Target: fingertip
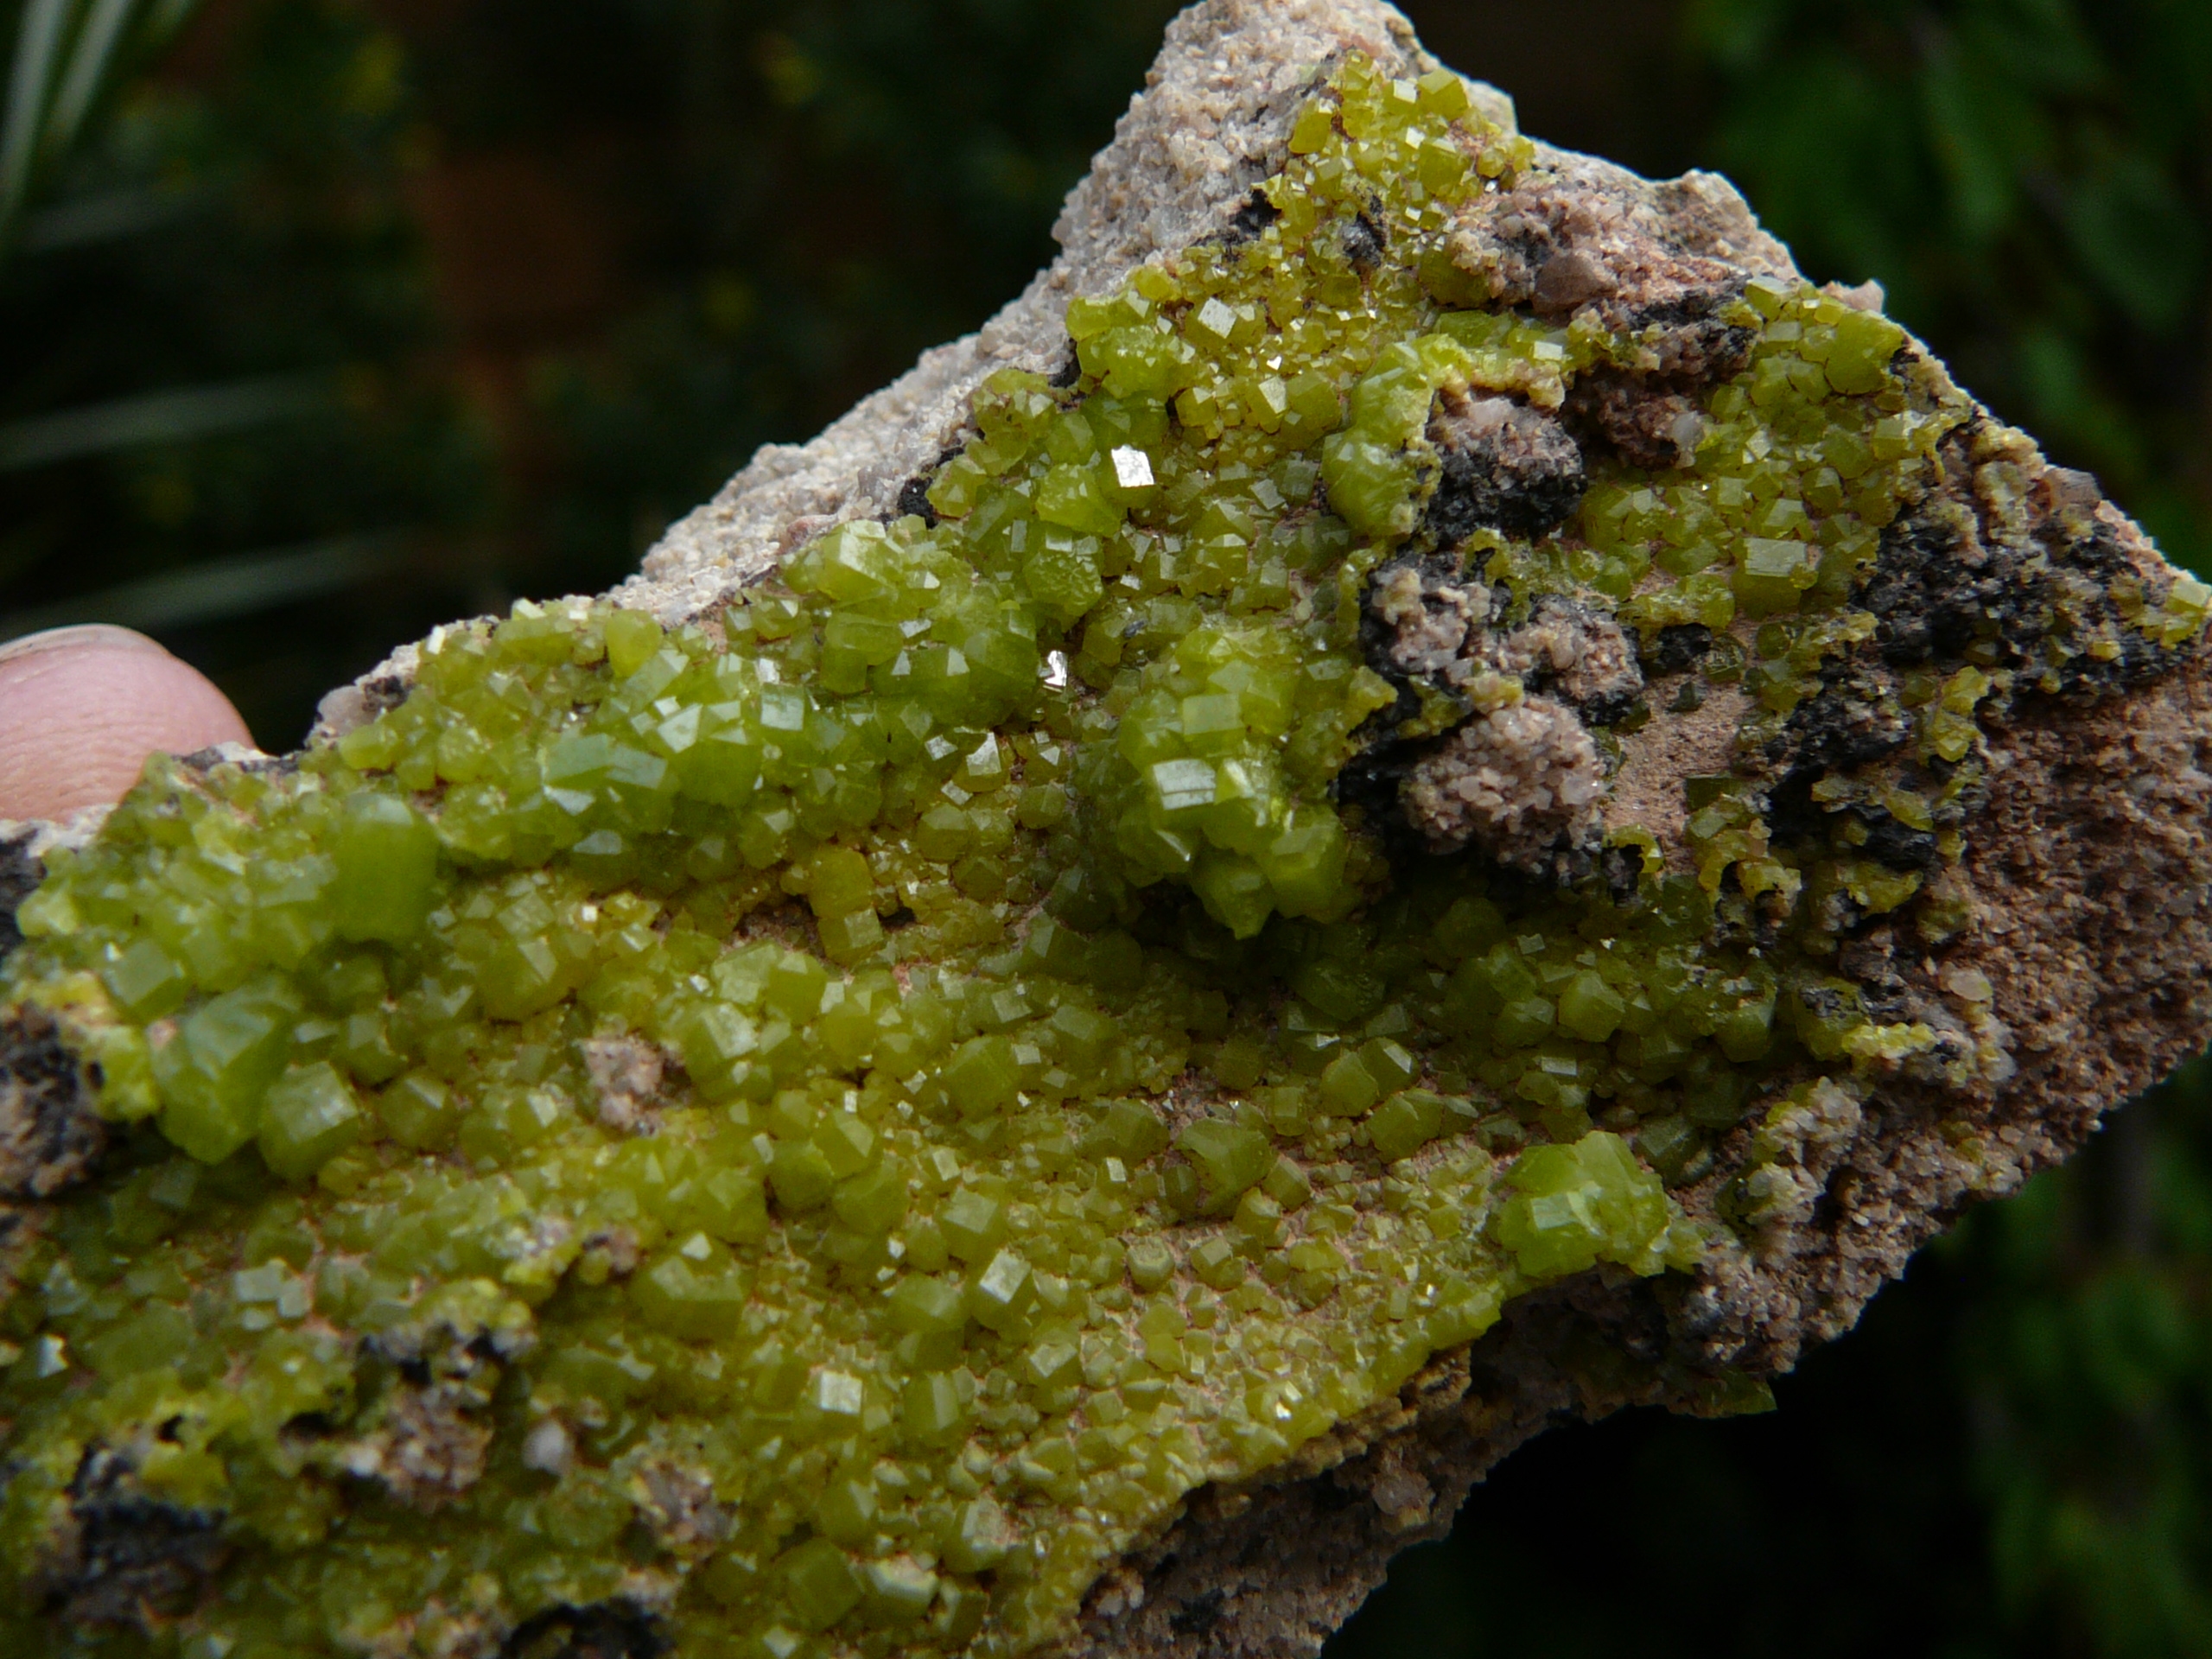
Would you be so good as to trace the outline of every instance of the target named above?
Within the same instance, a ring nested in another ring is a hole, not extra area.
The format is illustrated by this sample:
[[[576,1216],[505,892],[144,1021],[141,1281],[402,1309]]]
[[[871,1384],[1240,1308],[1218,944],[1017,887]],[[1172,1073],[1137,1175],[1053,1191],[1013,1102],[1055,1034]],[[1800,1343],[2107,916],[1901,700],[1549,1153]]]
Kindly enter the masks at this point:
[[[0,817],[55,819],[83,806],[113,804],[137,780],[148,756],[157,752],[188,753],[223,742],[252,743],[251,734],[228,698],[201,674],[141,633],[107,625],[89,625],[30,635],[0,646]]]

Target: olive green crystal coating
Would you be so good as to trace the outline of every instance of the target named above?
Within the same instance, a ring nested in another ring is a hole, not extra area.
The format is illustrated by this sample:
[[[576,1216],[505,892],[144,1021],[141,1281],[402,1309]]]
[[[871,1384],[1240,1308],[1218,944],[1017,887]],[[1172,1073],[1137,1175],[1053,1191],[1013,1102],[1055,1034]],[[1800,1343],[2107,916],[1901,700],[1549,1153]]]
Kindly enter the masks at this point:
[[[51,1009],[98,1071],[122,1147],[14,1259],[0,1325],[2,1649],[21,1655],[478,1654],[557,1609],[632,1608],[692,1658],[1028,1651],[1065,1635],[1104,1565],[1166,1525],[1194,1487],[1264,1471],[1490,1325],[1510,1299],[1571,1273],[1689,1269],[1703,1244],[1664,1186],[1706,1174],[1723,1131],[1847,1101],[1884,1069],[1992,1065],[1991,1046],[1872,1017],[1832,963],[1839,917],[1891,914],[1936,940],[1966,925],[1948,893],[1986,702],[2201,626],[2208,594],[2191,582],[2048,618],[2035,664],[1909,677],[1901,755],[1814,786],[1833,828],[1814,855],[1780,847],[1740,779],[1693,779],[1675,860],[1642,825],[1573,818],[1542,877],[1501,868],[1503,841],[1414,845],[1355,766],[1395,744],[1482,758],[1557,703],[1510,666],[1399,674],[1373,631],[1394,569],[1401,641],[1439,580],[1483,584],[1499,628],[1536,627],[1559,599],[1643,651],[1684,628],[1716,642],[1681,695],[1734,698],[1739,752],[1759,753],[1875,620],[1854,603],[1887,527],[1927,492],[1936,444],[1971,409],[1891,323],[1808,287],[1757,278],[1725,310],[1743,366],[1702,396],[1685,466],[1598,463],[1558,527],[1439,540],[1440,408],[1559,409],[1580,376],[1638,362],[1642,337],[1496,310],[1448,245],[1459,209],[1532,166],[1529,143],[1476,119],[1457,76],[1389,80],[1355,54],[1304,107],[1257,229],[1142,267],[1113,296],[1071,305],[1071,383],[1004,370],[976,396],[972,438],[928,482],[929,515],[836,525],[718,614],[683,625],[572,601],[434,633],[404,702],[283,768],[156,766],[85,850],[54,855],[6,967],[5,999]],[[1590,727],[1557,715],[1560,791],[1618,768],[1652,708],[1634,699]],[[84,1537],[151,1515],[178,1569],[104,1597]],[[1903,871],[1864,849],[1872,820],[1936,838],[1941,855]],[[1752,1226],[1773,1194],[1756,1137],[1729,1212]],[[1475,814],[1480,791],[1433,766],[1404,786]]]

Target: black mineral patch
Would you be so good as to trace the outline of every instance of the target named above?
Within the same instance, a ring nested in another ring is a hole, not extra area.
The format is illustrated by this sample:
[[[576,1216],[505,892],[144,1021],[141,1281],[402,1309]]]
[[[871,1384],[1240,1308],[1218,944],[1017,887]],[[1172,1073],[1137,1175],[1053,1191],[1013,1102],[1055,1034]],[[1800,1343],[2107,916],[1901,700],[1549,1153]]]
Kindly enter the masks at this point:
[[[1410,868],[1435,857],[1406,819],[1399,802],[1407,775],[1423,755],[1437,746],[1436,739],[1407,743],[1389,736],[1397,721],[1408,717],[1419,706],[1399,676],[1399,706],[1381,712],[1382,721],[1361,730],[1371,741],[1339,772],[1332,791],[1340,808],[1355,810],[1378,840],[1385,859],[1396,867]]]
[[[1656,302],[1599,307],[1610,327],[1639,340],[1638,360],[1631,366],[1599,365],[1576,378],[1561,416],[1586,448],[1615,454],[1639,468],[1662,469],[1689,465],[1703,428],[1698,398],[1707,388],[1739,374],[1748,364],[1756,331],[1723,321],[1719,314],[1743,294],[1740,279],[1705,284]],[[1540,292],[1553,270],[1548,265],[1538,283]]]
[[[1786,845],[1824,842],[1837,819],[1813,798],[1812,786],[1823,775],[1818,767],[1798,767],[1777,780],[1766,792],[1763,816],[1777,842]],[[1880,807],[1859,803],[1849,810],[1866,833],[1856,852],[1896,871],[1907,872],[1930,869],[1939,861],[1940,851],[1936,834],[1908,826]]]
[[[2028,536],[2001,536],[1972,513],[1936,505],[1901,519],[1883,531],[1878,554],[1853,600],[1878,620],[1875,644],[1882,660],[1897,667],[1948,670],[1970,659],[1986,668],[2025,669],[2022,688],[2067,695],[2123,690],[2169,672],[2178,659],[2125,617],[2113,593],[2115,582],[2133,579],[2133,566],[2114,526],[2089,513],[2100,494],[2088,474],[2059,472],[2028,496]],[[1953,474],[1968,474],[1979,423],[1946,440],[1942,457]],[[2059,652],[2056,668],[2045,646],[2065,620],[2058,642],[2096,630],[2117,649],[2108,655],[2076,648]]]
[[[931,528],[938,523],[938,516],[928,499],[931,480],[925,475],[918,474],[910,478],[902,485],[896,501],[897,512],[900,516],[918,516]]]
[[[1642,855],[1635,849],[1624,847],[1606,848],[1596,856],[1596,874],[1614,904],[1626,907],[1634,901],[1640,892],[1642,874]]]
[[[955,445],[942,448],[932,467],[907,479],[901,486],[891,513],[880,516],[887,524],[899,517],[919,516],[932,528],[938,523],[938,516],[928,500],[927,493],[942,467],[963,453],[960,446]],[[1074,349],[1071,341],[1069,347],[1069,361],[1074,361]],[[756,578],[747,578],[747,585],[754,585]],[[772,570],[761,574],[773,575]]]
[[[1168,1624],[1177,1635],[1190,1638],[1202,1638],[1220,1622],[1226,1595],[1222,1590],[1214,1587],[1186,1600],[1169,1616]]]
[[[1979,639],[2000,639],[2023,632],[2020,615],[2033,600],[2009,561],[1993,561],[1979,549],[1969,549],[1956,526],[1927,518],[1902,519],[1883,533],[1879,555],[1858,601],[1878,619],[1876,639],[1884,661],[1900,666],[1919,666],[1941,658],[1956,659]]]
[[[359,686],[365,718],[372,719],[398,706],[405,701],[410,688],[408,681],[397,674],[387,674],[363,682]]]
[[[1867,835],[1864,850],[1866,854],[1891,868],[1900,870],[1923,870],[1932,868],[1939,859],[1938,837],[1931,831],[1916,830],[1885,812],[1864,812]]]
[[[219,1514],[182,1508],[149,1498],[138,1485],[135,1466],[127,1458],[103,1448],[87,1448],[69,1488],[68,1535],[56,1549],[41,1578],[46,1607],[71,1625],[150,1629],[157,1620],[187,1611],[228,1556]]]
[[[1815,769],[1862,765],[1890,755],[1906,745],[1913,731],[1909,715],[1898,704],[1888,677],[1853,664],[1832,665],[1821,675],[1821,690],[1794,709],[1785,727],[1787,746],[1794,750],[1796,766]]]
[[[1574,705],[1585,724],[1593,728],[1611,727],[1626,719],[1636,711],[1642,701],[1641,688],[1629,688],[1590,697]]]
[[[32,832],[26,830],[16,836],[0,838],[0,956],[13,949],[22,938],[15,919],[17,910],[43,879],[43,864],[31,853]]]
[[[1281,217],[1281,212],[1262,191],[1255,188],[1239,207],[1230,219],[1226,240],[1232,245],[1252,239],[1259,235]]]
[[[1393,654],[1399,633],[1395,625],[1384,621],[1376,600],[1379,591],[1403,569],[1410,566],[1423,581],[1425,589],[1461,579],[1458,560],[1439,556],[1401,557],[1376,570],[1366,583],[1358,613],[1359,637],[1363,655],[1369,667],[1400,690],[1397,705],[1370,715],[1370,723],[1378,729],[1391,728],[1417,715],[1420,706],[1411,690],[1414,680]],[[1487,623],[1489,616],[1474,620]]]
[[[1361,213],[1345,226],[1341,234],[1345,255],[1355,269],[1364,274],[1371,272],[1379,267],[1387,247],[1387,237],[1382,229],[1365,213]]]
[[[1642,373],[1647,385],[1671,391],[1691,391],[1738,375],[1747,365],[1757,334],[1753,329],[1721,321],[1716,313],[1740,294],[1740,288],[1732,283],[1698,292],[1671,302],[1637,308],[1618,324],[1625,331],[1640,334],[1656,327],[1648,340],[1649,366]]]
[[[0,1198],[45,1199],[85,1179],[109,1143],[109,1132],[95,1111],[98,1084],[87,1065],[70,1052],[53,1016],[33,1004],[0,1012]]]
[[[1442,398],[1431,420],[1428,434],[1439,454],[1441,474],[1426,514],[1425,527],[1440,550],[1457,547],[1478,528],[1492,527],[1532,539],[1550,532],[1573,515],[1586,487],[1582,452],[1562,424],[1527,406],[1502,397]]]
[[[561,1606],[537,1614],[518,1626],[499,1649],[500,1659],[661,1659],[673,1646],[650,1614],[629,1603],[617,1601],[576,1607]]]
[[[1674,624],[1662,628],[1649,647],[1644,664],[1648,673],[1656,676],[1686,671],[1704,658],[1713,649],[1713,631],[1702,623]]]

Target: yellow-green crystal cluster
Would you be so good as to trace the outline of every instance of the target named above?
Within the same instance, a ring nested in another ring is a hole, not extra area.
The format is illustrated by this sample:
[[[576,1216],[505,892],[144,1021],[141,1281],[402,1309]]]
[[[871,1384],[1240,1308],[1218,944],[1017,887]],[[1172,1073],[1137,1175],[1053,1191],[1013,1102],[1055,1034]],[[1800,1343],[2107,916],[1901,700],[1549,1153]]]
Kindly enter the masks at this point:
[[[1381,1398],[1531,1287],[1603,1263],[1640,1275],[1694,1266],[1701,1242],[1662,1186],[1708,1168],[1711,1141],[1825,1067],[1837,1085],[1929,1047],[1827,971],[1838,903],[1945,928],[1942,863],[1904,875],[1860,853],[1868,802],[1957,851],[1978,705],[2008,674],[1968,665],[1907,689],[1918,745],[1885,774],[1834,786],[1832,844],[1810,859],[1780,849],[1739,780],[1694,782],[1686,869],[1623,830],[1624,884],[1508,882],[1480,856],[1395,855],[1339,778],[1404,716],[1359,641],[1372,572],[1421,537],[1435,396],[1505,391],[1551,409],[1592,365],[1635,363],[1638,337],[1495,313],[1445,246],[1461,209],[1532,165],[1529,145],[1477,119],[1455,75],[1394,81],[1354,56],[1304,108],[1258,230],[1143,267],[1113,296],[1070,307],[1071,383],[1002,371],[976,395],[974,435],[929,485],[932,516],[839,524],[718,615],[668,631],[644,614],[568,601],[433,634],[398,706],[279,768],[162,765],[23,907],[5,991],[60,1013],[126,1139],[22,1257],[0,1322],[7,1652],[168,1652],[198,1659],[453,1651],[555,1607],[648,1608],[684,1656],[1026,1651],[1065,1633],[1096,1573],[1202,1483],[1253,1475]],[[1886,322],[1804,287],[1758,279],[1732,306],[1748,365],[1706,397],[1694,464],[1659,475],[1600,467],[1576,518],[1538,543],[1478,536],[1472,566],[1519,608],[1555,592],[1613,611],[1646,641],[1694,623],[1719,641],[1681,695],[1747,694],[1739,743],[1755,755],[1875,621],[1853,594],[1966,405]],[[228,1552],[209,1586],[113,1628],[55,1615],[54,1543],[99,1458],[127,1465],[131,1493]],[[2202,622],[2196,591],[2140,605],[2151,632]],[[1466,715],[1429,698],[1425,731]]]

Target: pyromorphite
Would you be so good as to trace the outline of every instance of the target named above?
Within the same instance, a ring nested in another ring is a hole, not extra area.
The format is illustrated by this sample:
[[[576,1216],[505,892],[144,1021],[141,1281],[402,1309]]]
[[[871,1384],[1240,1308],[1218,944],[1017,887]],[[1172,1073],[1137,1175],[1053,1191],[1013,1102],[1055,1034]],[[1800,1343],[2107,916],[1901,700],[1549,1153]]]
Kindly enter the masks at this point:
[[[1840,1122],[1880,1077],[1963,1090],[2009,1064],[1986,995],[1934,1005],[1866,950],[1871,929],[1932,951],[1973,925],[1955,877],[1983,791],[1982,726],[2018,698],[2156,673],[2202,625],[2202,588],[2160,588],[2031,499],[2039,462],[1858,301],[1677,249],[1659,275],[1469,238],[1464,226],[1548,177],[1448,72],[1394,79],[1354,52],[1311,86],[1273,171],[1229,226],[1067,308],[1067,372],[996,372],[976,392],[963,443],[902,499],[912,512],[804,535],[768,577],[683,618],[563,601],[432,635],[403,699],[284,766],[156,765],[88,846],[52,856],[3,985],[97,1067],[115,1141],[95,1171],[11,1245],[0,1336],[7,1652],[474,1655],[600,1625],[692,1656],[1023,1651],[1066,1638],[1093,1581],[1200,1485],[1265,1472],[1562,1275],[1689,1271],[1713,1241],[1666,1190],[1727,1191],[1746,1237],[1796,1192],[1796,1124]],[[1963,596],[1929,571],[1953,524],[1927,505],[1959,467],[2041,540]]]

